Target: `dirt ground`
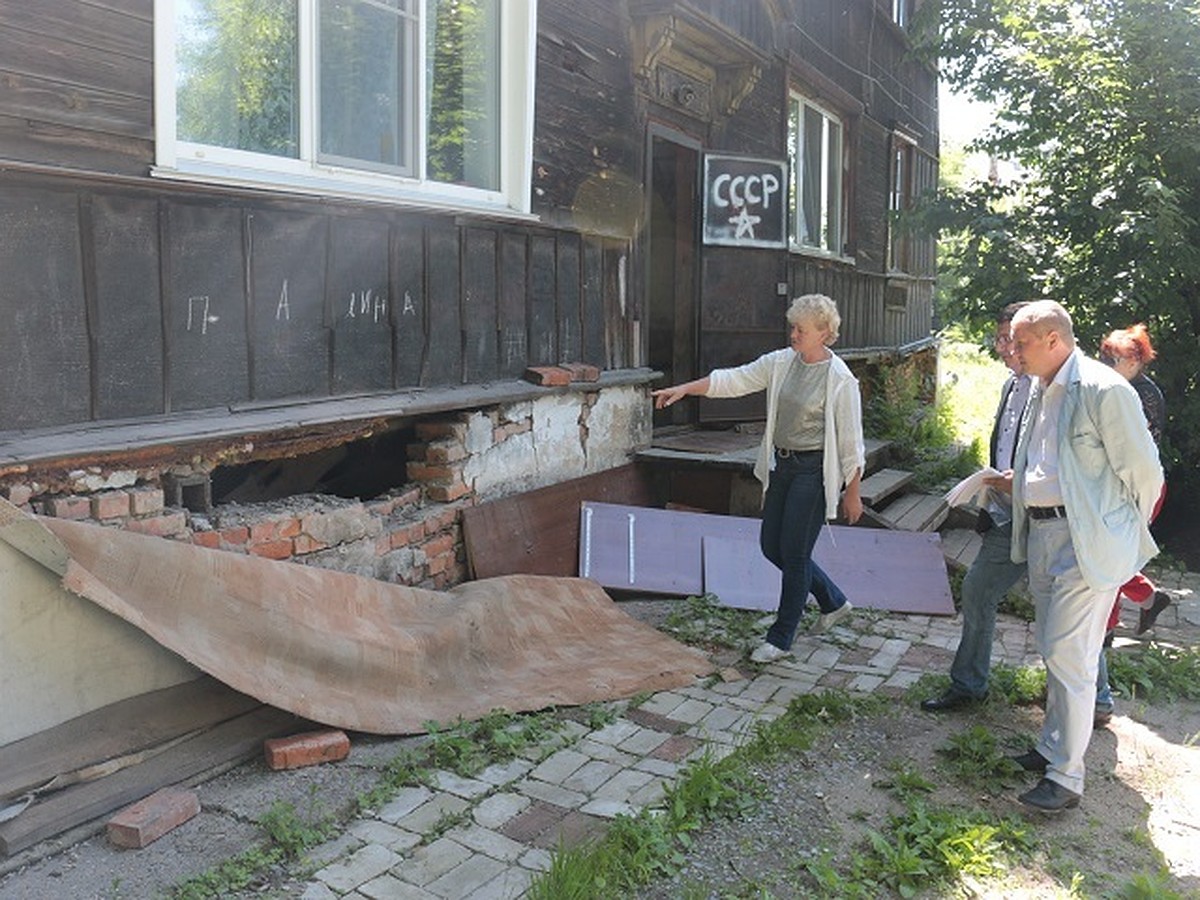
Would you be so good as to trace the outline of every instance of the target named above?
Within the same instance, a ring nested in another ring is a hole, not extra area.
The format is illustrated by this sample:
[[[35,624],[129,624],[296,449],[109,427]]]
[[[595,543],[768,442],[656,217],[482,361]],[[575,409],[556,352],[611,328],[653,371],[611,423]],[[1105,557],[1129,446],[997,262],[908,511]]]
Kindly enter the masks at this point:
[[[680,876],[646,889],[643,898],[716,897],[786,898],[820,896],[817,884],[803,869],[804,862],[832,849],[840,872],[847,872],[851,852],[865,848],[868,828],[887,833],[887,814],[902,811],[899,801],[884,786],[897,763],[937,786],[926,798],[928,806],[986,810],[996,817],[1012,817],[1026,826],[1034,852],[1017,860],[1003,876],[966,879],[952,888],[933,891],[935,896],[1013,898],[1149,896],[1120,893],[1134,875],[1170,871],[1162,884],[1184,897],[1200,897],[1200,714],[1200,703],[1154,706],[1126,702],[1108,728],[1096,730],[1087,755],[1088,785],[1080,808],[1052,816],[1027,810],[1014,797],[1037,780],[1033,775],[1015,777],[1008,788],[994,796],[968,786],[949,773],[940,750],[951,737],[977,724],[985,726],[1007,749],[1023,753],[1040,727],[1041,709],[992,704],[978,711],[936,715],[920,711],[913,703],[898,704],[884,714],[836,727],[800,758],[767,766],[758,772],[773,798],[748,818],[710,828],[698,839]]]

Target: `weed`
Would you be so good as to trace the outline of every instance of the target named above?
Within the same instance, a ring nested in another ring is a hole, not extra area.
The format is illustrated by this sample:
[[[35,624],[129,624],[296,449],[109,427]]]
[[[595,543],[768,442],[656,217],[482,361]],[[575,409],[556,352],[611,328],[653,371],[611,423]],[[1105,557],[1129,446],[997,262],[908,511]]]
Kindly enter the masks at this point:
[[[1036,666],[1015,666],[999,663],[992,667],[989,683],[989,693],[994,698],[999,698],[1014,706],[1026,706],[1038,703],[1046,696],[1046,672],[1044,668]]]
[[[691,596],[676,607],[664,622],[662,629],[684,643],[709,647],[723,647],[740,649],[754,642],[759,637],[756,623],[759,613],[735,609],[721,605],[715,595],[707,594],[698,596]]]
[[[1182,895],[1169,888],[1169,876],[1163,872],[1151,874],[1139,873],[1123,885],[1115,895],[1118,900],[1182,900]]]
[[[584,722],[590,730],[597,730],[615,721],[618,717],[617,711],[609,705],[601,703],[591,703],[583,707]]]
[[[947,767],[957,778],[975,788],[984,790],[994,795],[1010,787],[1014,777],[1022,770],[1016,763],[1000,750],[995,736],[984,726],[976,725],[959,734],[952,736],[937,751],[947,758]]]
[[[934,785],[918,772],[908,767],[903,761],[894,760],[887,765],[892,774],[890,777],[878,779],[874,782],[874,786],[893,791],[902,802],[913,800],[922,793],[931,793],[934,789]]]
[[[1113,688],[1130,697],[1151,701],[1181,699],[1200,700],[1200,647],[1179,648],[1153,642],[1113,650],[1108,653],[1109,678]]]
[[[331,818],[325,817],[313,821],[301,817],[293,804],[278,800],[258,822],[274,846],[279,848],[288,859],[296,859],[307,849],[325,840],[331,833]]]

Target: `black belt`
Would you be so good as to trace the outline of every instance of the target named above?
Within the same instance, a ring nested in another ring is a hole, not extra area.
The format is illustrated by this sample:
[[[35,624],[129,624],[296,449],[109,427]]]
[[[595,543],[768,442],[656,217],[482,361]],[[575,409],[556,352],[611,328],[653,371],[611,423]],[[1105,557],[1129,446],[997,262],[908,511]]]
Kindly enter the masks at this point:
[[[1027,508],[1029,517],[1035,519],[1046,519],[1067,518],[1067,509],[1063,506],[1031,506]]]
[[[823,450],[797,450],[786,448],[776,447],[775,451],[778,456],[782,458],[787,458],[793,456],[801,456],[815,454],[823,454]]]

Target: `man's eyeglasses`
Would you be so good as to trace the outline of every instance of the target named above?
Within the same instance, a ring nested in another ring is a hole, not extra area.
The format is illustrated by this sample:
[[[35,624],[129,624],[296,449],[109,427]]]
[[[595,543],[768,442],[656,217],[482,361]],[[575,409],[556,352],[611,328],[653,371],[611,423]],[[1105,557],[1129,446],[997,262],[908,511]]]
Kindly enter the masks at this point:
[[[1013,340],[1011,336],[996,336],[993,341],[994,346],[998,347],[1003,346],[1008,346],[1012,344]]]

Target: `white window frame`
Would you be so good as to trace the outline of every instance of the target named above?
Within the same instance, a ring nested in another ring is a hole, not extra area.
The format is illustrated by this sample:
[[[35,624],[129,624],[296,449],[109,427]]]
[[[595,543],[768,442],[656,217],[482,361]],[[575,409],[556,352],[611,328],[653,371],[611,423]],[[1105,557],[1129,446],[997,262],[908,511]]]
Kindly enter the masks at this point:
[[[156,164],[150,173],[155,177],[296,193],[361,199],[438,208],[529,216],[531,195],[537,0],[501,0],[499,45],[501,49],[499,189],[487,190],[318,161],[316,138],[318,122],[316,0],[298,0],[300,124],[299,158],[289,158],[184,141],[178,138],[176,116],[176,25],[174,0],[154,0],[155,89],[154,96]],[[423,174],[426,163],[425,115],[417,116],[416,171]],[[426,97],[424,39],[419,44],[416,97]],[[426,21],[426,1],[419,0],[420,22]]]
[[[822,184],[820,193],[823,219],[829,215],[828,198],[832,195],[837,197],[837,227],[833,246],[804,243],[800,239],[799,217],[803,214],[802,195],[803,180],[807,175],[804,165],[803,142],[804,132],[802,115],[796,131],[798,146],[788,148],[795,161],[790,173],[789,244],[792,251],[846,260],[843,249],[846,245],[848,232],[848,206],[846,193],[847,173],[845,169],[847,148],[848,128],[846,118],[834,110],[793,88],[790,92],[787,112],[790,138],[792,112],[797,103],[801,114],[807,108],[813,109],[825,118],[838,124],[839,134],[836,164],[831,166],[828,143],[822,145],[821,174]],[[837,182],[833,185],[828,184],[831,178]]]
[[[900,28],[907,28],[909,24],[912,10],[912,0],[891,0],[891,13],[892,21]]]
[[[889,158],[888,229],[888,244],[887,265],[889,272],[909,272],[912,267],[912,236],[900,233],[896,217],[913,206],[916,193],[916,154],[918,146],[916,140],[896,130],[892,135]]]

